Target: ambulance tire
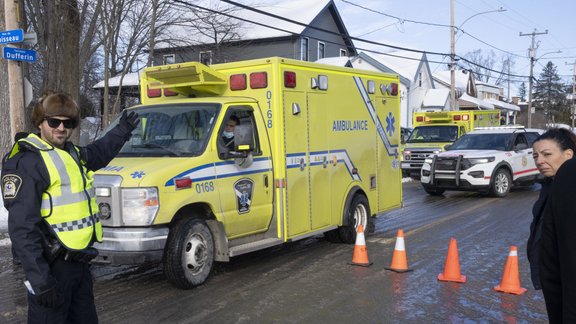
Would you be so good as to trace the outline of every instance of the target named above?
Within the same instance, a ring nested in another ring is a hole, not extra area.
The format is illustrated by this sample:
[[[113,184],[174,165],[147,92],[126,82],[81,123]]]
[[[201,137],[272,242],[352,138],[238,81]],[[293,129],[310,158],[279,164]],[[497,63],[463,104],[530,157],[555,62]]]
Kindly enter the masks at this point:
[[[347,219],[347,225],[342,226],[337,230],[339,230],[340,238],[343,243],[350,244],[354,244],[356,239],[357,227],[359,223],[363,224],[365,232],[366,231],[371,228],[371,224],[368,223],[371,222],[370,211],[369,203],[366,197],[362,194],[356,194],[354,197],[345,214]]]
[[[169,282],[176,287],[182,289],[190,289],[202,284],[206,281],[211,272],[214,261],[214,244],[213,237],[206,223],[199,219],[194,218],[190,219],[185,219],[173,226],[169,236],[164,255],[164,272]]]
[[[489,194],[494,197],[499,197],[501,198],[506,196],[509,192],[512,185],[512,179],[509,171],[504,168],[500,168],[493,174],[492,181],[490,185],[490,189]]]

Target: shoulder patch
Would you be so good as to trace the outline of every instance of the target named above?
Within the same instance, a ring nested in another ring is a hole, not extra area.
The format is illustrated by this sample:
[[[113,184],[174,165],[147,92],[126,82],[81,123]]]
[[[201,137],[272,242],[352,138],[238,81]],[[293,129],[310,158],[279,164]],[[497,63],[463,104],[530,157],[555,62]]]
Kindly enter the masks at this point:
[[[21,186],[22,182],[21,178],[17,175],[11,174],[7,174],[2,177],[2,186],[3,198],[4,200],[8,199],[12,199],[16,198],[19,190]]]

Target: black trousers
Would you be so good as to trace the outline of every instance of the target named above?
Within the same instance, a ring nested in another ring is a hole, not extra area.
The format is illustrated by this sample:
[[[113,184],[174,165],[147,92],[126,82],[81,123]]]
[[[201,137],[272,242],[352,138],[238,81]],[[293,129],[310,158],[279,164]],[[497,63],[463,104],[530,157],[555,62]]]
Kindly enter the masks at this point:
[[[87,263],[68,261],[59,258],[50,266],[52,274],[57,282],[57,287],[60,299],[55,308],[46,308],[37,304],[34,296],[28,293],[28,323],[32,324],[49,323],[80,323],[85,324],[94,323],[98,323],[98,319],[94,301],[93,284],[89,266]]]

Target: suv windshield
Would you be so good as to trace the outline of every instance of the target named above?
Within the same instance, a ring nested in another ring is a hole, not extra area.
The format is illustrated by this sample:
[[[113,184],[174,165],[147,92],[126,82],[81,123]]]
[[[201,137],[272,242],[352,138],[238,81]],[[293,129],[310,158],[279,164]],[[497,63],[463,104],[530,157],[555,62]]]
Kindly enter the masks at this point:
[[[413,129],[411,134],[406,143],[414,143],[437,142],[452,142],[456,140],[458,136],[458,125],[451,126],[445,125],[439,126],[419,126]]]
[[[503,151],[510,150],[509,147],[511,147],[511,141],[513,137],[514,133],[492,133],[474,134],[470,133],[463,136],[454,143],[450,148],[450,150],[496,150]]]
[[[132,137],[122,148],[118,156],[162,156],[166,155],[175,156],[196,156],[201,154],[206,146],[218,112],[220,108],[220,104],[182,104],[178,105],[160,105],[149,107],[136,108],[134,111],[140,116],[140,124],[132,133]],[[108,131],[118,123],[119,118],[110,124],[106,131]]]

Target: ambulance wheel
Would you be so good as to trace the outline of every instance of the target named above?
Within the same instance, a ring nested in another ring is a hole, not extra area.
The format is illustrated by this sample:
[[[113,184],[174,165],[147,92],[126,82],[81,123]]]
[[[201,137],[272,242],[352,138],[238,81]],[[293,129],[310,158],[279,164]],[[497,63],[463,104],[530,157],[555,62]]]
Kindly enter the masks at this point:
[[[367,198],[362,194],[358,194],[354,196],[354,197],[345,214],[347,219],[347,225],[341,226],[339,229],[339,231],[341,242],[348,244],[354,244],[356,239],[356,234],[358,225],[362,224],[365,232],[369,230],[371,225],[368,223],[371,221],[369,204]]]
[[[187,219],[179,223],[171,229],[164,255],[164,272],[169,282],[177,288],[186,289],[191,289],[205,282],[211,271],[214,260],[214,246],[212,234],[205,222],[199,219]]]
[[[490,195],[494,197],[505,197],[509,192],[512,184],[512,180],[509,171],[503,168],[499,168],[495,173],[492,179],[492,182],[490,188]]]

